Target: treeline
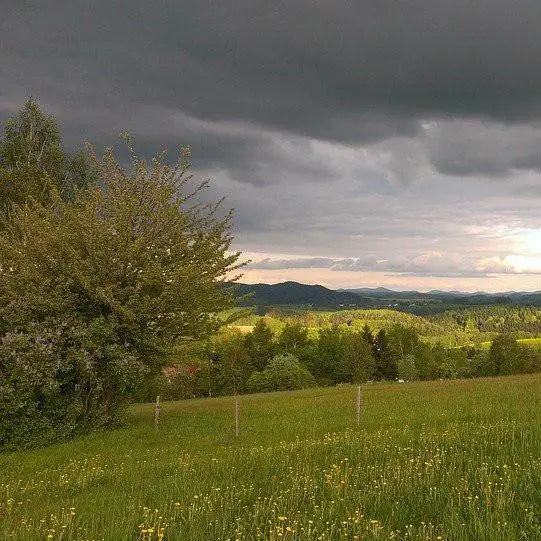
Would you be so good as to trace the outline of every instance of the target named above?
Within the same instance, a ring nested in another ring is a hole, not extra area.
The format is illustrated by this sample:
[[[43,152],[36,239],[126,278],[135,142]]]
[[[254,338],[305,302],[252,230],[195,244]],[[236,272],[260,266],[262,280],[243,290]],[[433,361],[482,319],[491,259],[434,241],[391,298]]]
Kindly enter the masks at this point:
[[[333,325],[320,329],[315,338],[311,338],[307,328],[297,323],[287,323],[280,333],[274,333],[262,317],[248,335],[234,328],[220,335],[192,354],[193,360],[169,367],[149,382],[140,399],[151,400],[158,394],[165,398],[174,399],[225,394],[296,389],[317,385],[323,386],[371,381],[404,381],[478,377],[537,372],[541,371],[541,353],[519,343],[514,336],[507,334],[497,336],[488,350],[469,346],[458,348],[446,348],[440,344],[432,345],[421,340],[416,330],[397,324],[375,332],[366,324],[359,332],[343,326]]]
[[[536,335],[541,333],[541,309],[534,307],[487,306],[458,310],[449,310],[440,315],[429,318],[433,322],[438,324],[448,331],[456,327],[471,333],[513,333],[525,336],[530,335]]]
[[[267,321],[272,322],[273,329],[280,328],[287,323],[298,323],[315,331],[330,325],[342,325],[359,332],[366,324],[376,332],[382,329],[388,329],[396,324],[413,329],[425,340],[433,344],[440,343],[447,347],[454,347],[470,343],[478,344],[491,340],[498,334],[513,333],[518,338],[533,338],[541,335],[541,309],[534,307],[510,306],[486,306],[465,308],[447,311],[434,316],[421,316],[405,313],[398,310],[386,309],[322,311],[312,311],[276,308],[267,311],[265,315]],[[256,315],[242,319],[244,325],[253,325],[257,319]]]

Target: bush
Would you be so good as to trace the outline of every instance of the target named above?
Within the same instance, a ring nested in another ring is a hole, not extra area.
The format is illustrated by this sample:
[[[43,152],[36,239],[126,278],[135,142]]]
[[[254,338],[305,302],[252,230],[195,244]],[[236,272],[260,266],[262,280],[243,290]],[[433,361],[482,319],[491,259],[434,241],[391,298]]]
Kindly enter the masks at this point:
[[[69,438],[91,427],[116,424],[120,416],[121,394],[135,387],[145,371],[144,366],[123,349],[114,344],[104,319],[86,327],[74,318],[70,322],[49,319],[41,323],[31,323],[24,331],[8,332],[0,338],[0,447],[11,448],[26,448],[45,445],[57,440]]]
[[[302,366],[297,358],[290,354],[275,356],[263,371],[253,373],[247,383],[247,389],[251,392],[262,392],[300,389],[315,386],[315,380],[308,370]]]

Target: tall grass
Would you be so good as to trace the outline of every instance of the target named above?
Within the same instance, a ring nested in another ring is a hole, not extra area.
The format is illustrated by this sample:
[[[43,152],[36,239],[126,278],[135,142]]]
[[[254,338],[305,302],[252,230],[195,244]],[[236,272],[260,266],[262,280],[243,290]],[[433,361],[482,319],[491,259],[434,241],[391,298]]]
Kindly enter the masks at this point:
[[[160,430],[154,431],[151,405],[134,406],[127,427],[35,451],[0,456],[0,538],[23,540],[52,539],[151,539],[188,540],[315,539],[541,540],[541,375],[490,379],[365,386],[361,427],[355,426],[355,389],[351,386],[241,397],[241,436],[234,438],[234,399],[228,398],[207,399],[163,404]]]

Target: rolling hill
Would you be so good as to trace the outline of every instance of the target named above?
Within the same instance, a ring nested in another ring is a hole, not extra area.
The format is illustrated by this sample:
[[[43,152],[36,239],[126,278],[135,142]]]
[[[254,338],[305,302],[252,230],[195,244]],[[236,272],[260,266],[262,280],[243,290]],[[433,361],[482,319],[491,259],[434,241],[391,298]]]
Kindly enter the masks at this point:
[[[420,314],[426,314],[452,308],[498,304],[503,305],[541,306],[541,291],[533,292],[521,292],[489,293],[482,292],[468,293],[456,291],[449,292],[441,291],[420,292],[416,291],[394,291],[382,287],[333,290],[320,285],[311,285],[290,281],[276,284],[248,284],[238,283],[234,285],[237,296],[241,297],[239,303],[243,306],[302,306],[316,309],[331,308],[390,308]]]
[[[262,305],[266,306],[275,305],[300,305],[314,307],[335,308],[343,306],[352,307],[359,307],[363,306],[361,297],[354,292],[332,290],[320,285],[310,285],[290,281],[277,284],[235,284],[236,295],[246,297],[240,299],[240,304],[245,306]]]

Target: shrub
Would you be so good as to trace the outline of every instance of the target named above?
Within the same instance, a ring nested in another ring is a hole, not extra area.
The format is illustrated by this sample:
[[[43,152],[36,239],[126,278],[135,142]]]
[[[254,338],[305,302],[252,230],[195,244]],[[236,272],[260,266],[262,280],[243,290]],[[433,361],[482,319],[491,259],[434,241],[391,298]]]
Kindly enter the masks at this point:
[[[263,371],[253,373],[247,383],[247,389],[251,392],[264,392],[271,391],[300,389],[315,386],[315,380],[308,370],[302,366],[297,358],[290,354],[275,356]]]
[[[0,340],[0,447],[10,448],[39,446],[70,437],[90,427],[98,427],[107,424],[116,424],[121,414],[120,406],[123,393],[133,389],[145,371],[143,364],[114,344],[105,320],[95,321],[91,326],[84,326],[76,318],[70,321],[49,319],[41,323],[31,323],[25,331],[7,332]]]

